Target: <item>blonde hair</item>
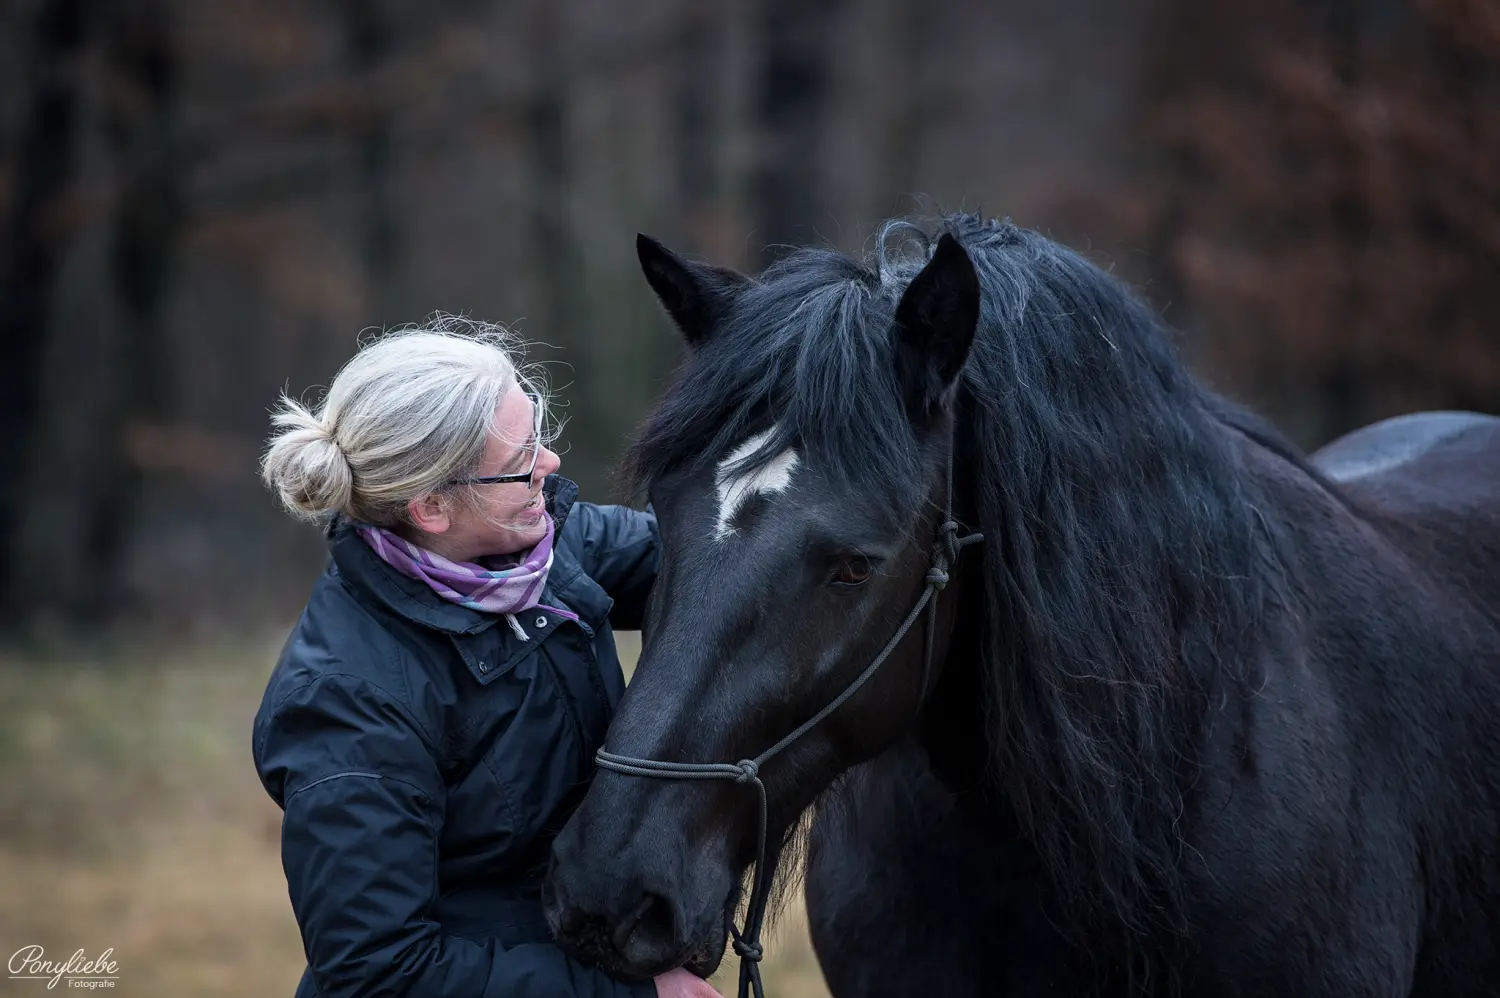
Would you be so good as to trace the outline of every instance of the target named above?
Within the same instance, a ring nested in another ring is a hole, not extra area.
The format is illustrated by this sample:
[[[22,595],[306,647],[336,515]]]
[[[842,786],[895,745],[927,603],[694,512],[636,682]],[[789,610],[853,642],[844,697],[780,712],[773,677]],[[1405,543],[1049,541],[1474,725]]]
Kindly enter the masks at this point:
[[[338,513],[383,527],[406,525],[410,500],[445,490],[445,483],[474,473],[481,462],[501,399],[518,384],[537,392],[537,385],[519,371],[512,355],[519,345],[504,327],[442,315],[425,327],[396,330],[368,343],[338,372],[320,405],[312,409],[284,394],[272,419],[275,430],[261,464],[262,478],[293,516],[314,520]]]

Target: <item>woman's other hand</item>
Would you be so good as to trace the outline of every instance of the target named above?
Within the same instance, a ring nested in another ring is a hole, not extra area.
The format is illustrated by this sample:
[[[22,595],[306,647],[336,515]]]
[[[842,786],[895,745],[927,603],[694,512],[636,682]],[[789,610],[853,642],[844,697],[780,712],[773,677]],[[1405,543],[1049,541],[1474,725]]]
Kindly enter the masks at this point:
[[[678,968],[654,977],[658,998],[723,998],[723,996],[704,980],[684,968]]]

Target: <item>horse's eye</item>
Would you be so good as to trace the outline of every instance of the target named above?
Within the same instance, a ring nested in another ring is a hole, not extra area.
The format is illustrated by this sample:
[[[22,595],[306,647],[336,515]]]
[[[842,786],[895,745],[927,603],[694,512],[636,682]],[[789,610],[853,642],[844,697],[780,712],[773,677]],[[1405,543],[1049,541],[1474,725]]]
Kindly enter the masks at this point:
[[[833,585],[845,587],[853,587],[861,585],[869,579],[872,573],[872,566],[868,559],[862,556],[854,556],[842,560],[836,567],[831,580]]]

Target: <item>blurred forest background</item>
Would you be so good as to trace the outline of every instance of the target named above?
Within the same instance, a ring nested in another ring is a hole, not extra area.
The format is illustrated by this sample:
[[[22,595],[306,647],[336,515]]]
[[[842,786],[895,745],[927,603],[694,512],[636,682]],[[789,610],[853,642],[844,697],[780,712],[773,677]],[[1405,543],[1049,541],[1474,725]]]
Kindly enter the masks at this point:
[[[293,613],[322,551],[276,511],[253,473],[276,392],[326,384],[364,330],[409,323],[439,309],[512,324],[535,342],[569,403],[566,468],[593,497],[608,496],[608,471],[679,351],[635,267],[632,236],[640,229],[687,253],[754,270],[786,243],[824,242],[858,252],[882,218],[965,208],[1009,217],[1082,249],[1145,289],[1180,330],[1200,371],[1310,445],[1381,415],[1436,405],[1494,409],[1500,398],[1500,11],[1497,0],[666,0],[325,0],[10,0],[0,14],[0,602],[11,630],[44,620],[76,630],[117,619],[220,626]]]
[[[276,817],[248,770],[247,724],[279,641],[325,558],[317,531],[281,517],[254,474],[270,408],[282,387],[314,398],[368,330],[415,322],[437,309],[510,324],[532,342],[567,404],[565,471],[601,500],[628,433],[667,379],[680,349],[635,269],[633,233],[644,230],[689,255],[756,270],[787,244],[819,242],[858,252],[883,218],[964,209],[1009,217],[1080,249],[1143,289],[1179,330],[1194,366],[1222,390],[1261,409],[1307,447],[1378,417],[1428,407],[1500,408],[1500,0],[426,0],[6,0],[0,9],[0,641],[0,785],[0,880],[0,951],[38,935],[60,950],[114,945],[139,993],[289,994],[300,965],[275,855]]]

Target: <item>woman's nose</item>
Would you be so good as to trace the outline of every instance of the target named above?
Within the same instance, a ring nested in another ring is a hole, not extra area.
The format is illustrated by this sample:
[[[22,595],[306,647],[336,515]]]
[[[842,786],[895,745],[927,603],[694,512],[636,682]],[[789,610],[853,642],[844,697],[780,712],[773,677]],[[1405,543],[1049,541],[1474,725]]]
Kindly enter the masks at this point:
[[[541,450],[541,454],[539,455],[538,464],[544,469],[540,477],[545,477],[556,472],[560,467],[561,462],[560,456],[549,448],[544,446]]]

